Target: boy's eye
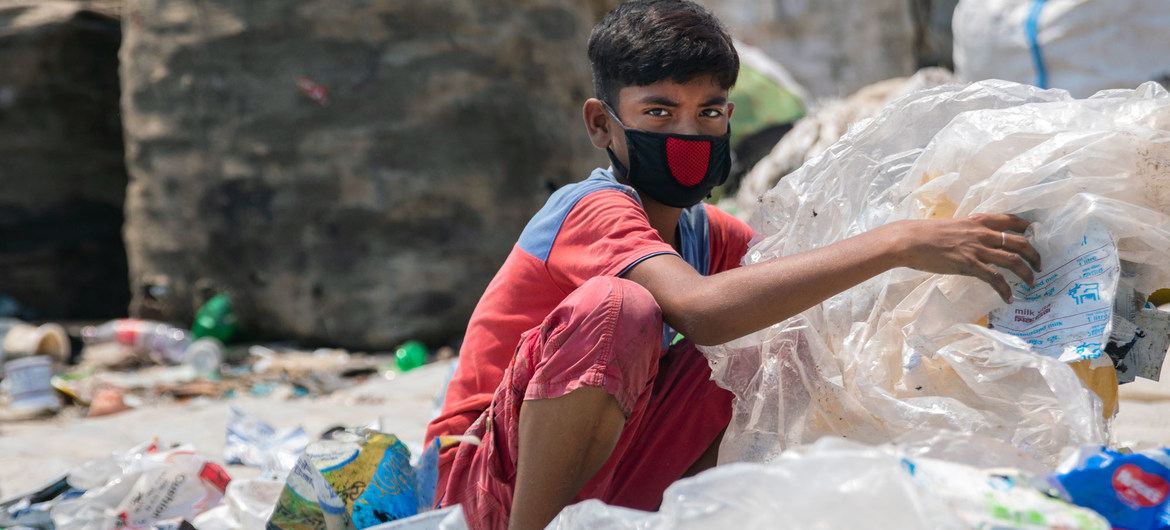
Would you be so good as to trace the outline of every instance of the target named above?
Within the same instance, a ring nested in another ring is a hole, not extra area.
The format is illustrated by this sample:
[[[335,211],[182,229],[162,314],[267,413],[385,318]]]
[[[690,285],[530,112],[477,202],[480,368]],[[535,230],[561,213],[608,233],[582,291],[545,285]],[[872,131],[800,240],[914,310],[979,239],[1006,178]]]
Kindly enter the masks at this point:
[[[703,117],[713,118],[717,118],[723,115],[722,110],[716,109],[705,109],[700,112]]]
[[[646,111],[646,114],[651,116],[658,117],[663,117],[669,115],[667,109],[661,108],[653,108]]]

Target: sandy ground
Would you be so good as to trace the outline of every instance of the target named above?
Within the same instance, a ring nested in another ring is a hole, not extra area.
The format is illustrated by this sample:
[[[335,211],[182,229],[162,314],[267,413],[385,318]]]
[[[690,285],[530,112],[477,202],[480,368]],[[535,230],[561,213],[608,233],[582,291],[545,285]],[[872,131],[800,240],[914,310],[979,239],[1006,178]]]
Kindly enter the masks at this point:
[[[284,399],[272,397],[243,397],[220,400],[198,400],[133,410],[107,417],[76,419],[59,418],[0,424],[0,491],[4,496],[36,488],[83,462],[129,448],[157,436],[161,441],[188,443],[211,459],[222,461],[229,407],[235,407],[280,429],[302,426],[313,440],[328,428],[338,425],[362,425],[380,419],[384,431],[396,434],[416,452],[421,444],[425,426],[432,412],[434,396],[438,393],[450,368],[450,361],[428,365],[389,380],[383,377],[374,377],[361,384],[324,397]],[[1114,436],[1118,444],[1136,449],[1154,446],[1170,446],[1170,376],[1158,383],[1142,380],[1121,387],[1121,407],[1114,425]],[[248,478],[258,475],[258,469],[241,466],[228,466],[228,473],[235,478]]]

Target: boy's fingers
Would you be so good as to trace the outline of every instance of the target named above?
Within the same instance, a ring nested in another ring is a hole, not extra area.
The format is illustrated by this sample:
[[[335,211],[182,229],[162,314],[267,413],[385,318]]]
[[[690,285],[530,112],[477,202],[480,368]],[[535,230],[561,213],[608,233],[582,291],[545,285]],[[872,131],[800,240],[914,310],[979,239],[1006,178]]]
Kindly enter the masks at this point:
[[[989,284],[1001,297],[1005,303],[1010,303],[1011,299],[1011,292],[1010,287],[1004,278],[1002,274],[993,268],[987,265],[981,265],[976,272],[975,276]]]
[[[1016,254],[1025,259],[1034,271],[1041,271],[1041,258],[1038,252],[1024,236],[1004,233],[1001,237],[1002,238],[1003,250]]]
[[[991,264],[1000,266],[1009,270],[1022,280],[1029,286],[1034,286],[1035,280],[1033,270],[1021,255],[1016,253],[1000,250],[989,250],[985,261]]]
[[[975,214],[970,217],[984,226],[993,230],[1003,232],[1014,232],[1023,233],[1031,223],[1013,214]]]

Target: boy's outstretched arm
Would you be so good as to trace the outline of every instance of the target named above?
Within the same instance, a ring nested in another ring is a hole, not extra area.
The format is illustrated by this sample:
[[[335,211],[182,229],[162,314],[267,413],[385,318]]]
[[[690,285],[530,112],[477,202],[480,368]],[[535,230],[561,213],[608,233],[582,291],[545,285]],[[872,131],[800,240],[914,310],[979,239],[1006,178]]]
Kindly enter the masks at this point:
[[[640,284],[652,293],[662,310],[665,322],[699,345],[720,344],[782,321],[832,296],[890,269],[903,266],[934,273],[960,274],[979,278],[993,287],[1005,301],[1010,301],[1010,287],[993,265],[1010,270],[1029,285],[1034,284],[1033,270],[1040,271],[1040,255],[1023,236],[1006,232],[1022,233],[1029,223],[1014,215],[998,214],[977,214],[964,219],[899,221],[815,250],[734,269],[710,276],[702,276],[676,255],[659,255],[645,260],[627,271],[624,277]]]

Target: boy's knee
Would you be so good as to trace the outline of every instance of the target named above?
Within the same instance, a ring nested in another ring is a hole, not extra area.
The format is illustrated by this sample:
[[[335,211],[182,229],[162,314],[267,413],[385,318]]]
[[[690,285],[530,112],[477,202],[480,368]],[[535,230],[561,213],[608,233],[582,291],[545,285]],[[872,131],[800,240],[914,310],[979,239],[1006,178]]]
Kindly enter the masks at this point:
[[[663,321],[660,307],[650,292],[639,284],[622,278],[605,276],[591,278],[575,291],[571,297],[579,293],[585,299],[577,301],[588,307],[606,308],[615,313],[618,321],[634,321],[653,325],[660,329]]]

